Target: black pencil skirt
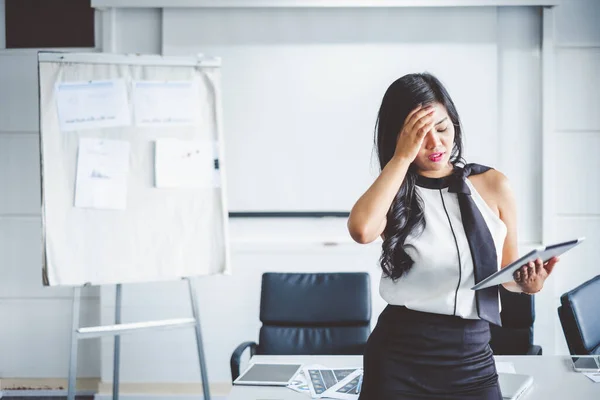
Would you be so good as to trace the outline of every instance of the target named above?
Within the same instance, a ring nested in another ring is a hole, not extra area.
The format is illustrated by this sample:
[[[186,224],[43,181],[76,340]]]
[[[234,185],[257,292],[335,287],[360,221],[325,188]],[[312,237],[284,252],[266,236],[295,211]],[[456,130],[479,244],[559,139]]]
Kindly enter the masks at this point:
[[[481,320],[469,320],[454,316],[428,313],[410,310],[405,307],[388,305],[379,317],[377,325],[369,337],[364,356],[364,377],[359,400],[433,399],[480,400],[502,400],[493,355],[489,345],[490,337],[489,323]]]

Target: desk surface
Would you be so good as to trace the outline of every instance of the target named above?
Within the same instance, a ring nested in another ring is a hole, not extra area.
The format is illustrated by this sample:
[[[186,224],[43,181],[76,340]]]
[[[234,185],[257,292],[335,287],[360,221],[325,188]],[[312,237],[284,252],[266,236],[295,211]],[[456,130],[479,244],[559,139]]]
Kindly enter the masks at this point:
[[[585,376],[572,370],[569,356],[495,356],[496,362],[512,362],[517,373],[527,374],[534,376],[534,384],[520,400],[565,400],[569,399],[586,400],[600,400],[600,383],[595,383]],[[310,398],[305,395],[284,387],[263,387],[241,386],[235,385],[227,400],[305,400]],[[254,356],[250,362],[296,362],[304,364],[321,364],[328,367],[354,367],[362,365],[362,357],[358,356]]]

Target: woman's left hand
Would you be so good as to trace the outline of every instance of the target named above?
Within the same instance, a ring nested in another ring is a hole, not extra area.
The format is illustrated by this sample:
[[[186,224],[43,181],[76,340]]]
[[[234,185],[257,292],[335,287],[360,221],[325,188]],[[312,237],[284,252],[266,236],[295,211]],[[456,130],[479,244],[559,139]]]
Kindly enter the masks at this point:
[[[539,258],[534,262],[532,261],[518,269],[513,275],[515,281],[524,293],[535,293],[541,290],[545,281],[552,271],[559,259],[558,257],[553,257],[545,263]]]

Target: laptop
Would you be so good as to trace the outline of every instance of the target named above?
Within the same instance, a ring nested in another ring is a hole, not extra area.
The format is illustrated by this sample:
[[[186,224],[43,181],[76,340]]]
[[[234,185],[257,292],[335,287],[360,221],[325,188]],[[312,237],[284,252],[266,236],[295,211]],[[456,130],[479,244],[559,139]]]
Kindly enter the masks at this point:
[[[526,396],[521,396],[533,385],[533,377],[528,375],[519,374],[513,373],[498,373],[499,380],[499,384],[502,394],[504,400],[516,400]]]

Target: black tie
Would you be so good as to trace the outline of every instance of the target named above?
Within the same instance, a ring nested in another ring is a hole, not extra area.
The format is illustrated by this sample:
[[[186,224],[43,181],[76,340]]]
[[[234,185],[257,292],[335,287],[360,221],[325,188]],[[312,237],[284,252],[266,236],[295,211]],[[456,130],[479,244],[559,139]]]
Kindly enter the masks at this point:
[[[448,190],[452,193],[457,193],[462,221],[469,245],[474,266],[475,284],[479,282],[496,272],[498,267],[496,249],[492,236],[484,219],[472,198],[470,189],[465,181],[470,174],[476,175],[486,171],[491,168],[476,164],[468,164],[463,168],[456,168]],[[494,286],[476,291],[476,299],[478,314],[480,318],[496,325],[501,326],[498,297],[498,286]]]

